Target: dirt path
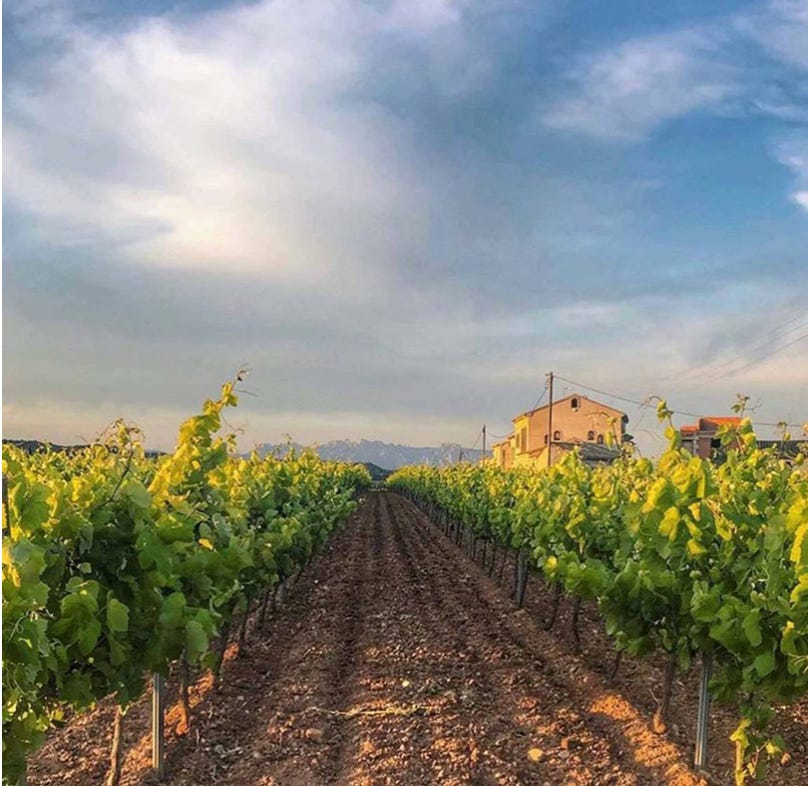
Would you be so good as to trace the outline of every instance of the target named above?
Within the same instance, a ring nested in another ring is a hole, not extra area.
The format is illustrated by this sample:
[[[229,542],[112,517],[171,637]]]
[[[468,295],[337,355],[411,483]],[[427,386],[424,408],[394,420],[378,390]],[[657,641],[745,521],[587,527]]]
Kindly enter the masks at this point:
[[[240,786],[316,786],[320,784],[489,786],[671,784],[689,786],[698,782],[686,766],[689,752],[650,732],[648,717],[620,694],[608,688],[602,675],[573,657],[525,611],[516,611],[502,590],[435,530],[410,503],[390,493],[373,493],[291,590],[287,604],[269,619],[264,632],[253,631],[245,657],[229,652],[220,693],[212,694],[207,676],[195,686],[192,730],[184,736],[175,735],[177,708],[171,708],[165,783],[180,786],[219,783]],[[30,785],[102,783],[112,709],[105,705],[55,735],[30,767]],[[129,711],[123,784],[155,784],[148,768],[148,698]]]

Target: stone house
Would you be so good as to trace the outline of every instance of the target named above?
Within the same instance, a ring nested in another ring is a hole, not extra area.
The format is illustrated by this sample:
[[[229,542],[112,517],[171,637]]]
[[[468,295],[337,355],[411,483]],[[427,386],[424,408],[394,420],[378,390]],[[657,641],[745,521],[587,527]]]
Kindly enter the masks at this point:
[[[621,411],[576,393],[553,402],[552,435],[549,429],[549,404],[520,414],[513,419],[514,431],[504,440],[493,446],[494,463],[504,468],[533,464],[547,466],[569,451],[579,447],[583,459],[589,463],[597,463],[613,460],[619,453],[615,448],[622,443],[629,417]]]

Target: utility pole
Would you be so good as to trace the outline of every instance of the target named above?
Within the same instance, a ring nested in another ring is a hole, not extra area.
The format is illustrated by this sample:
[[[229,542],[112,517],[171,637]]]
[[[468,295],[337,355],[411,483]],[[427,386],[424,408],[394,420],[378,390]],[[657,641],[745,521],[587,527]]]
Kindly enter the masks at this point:
[[[482,428],[482,458],[484,464],[486,457],[486,425],[484,424]]]
[[[548,455],[547,466],[550,467],[552,462],[553,425],[553,373],[552,371],[547,374],[549,399],[548,416]]]

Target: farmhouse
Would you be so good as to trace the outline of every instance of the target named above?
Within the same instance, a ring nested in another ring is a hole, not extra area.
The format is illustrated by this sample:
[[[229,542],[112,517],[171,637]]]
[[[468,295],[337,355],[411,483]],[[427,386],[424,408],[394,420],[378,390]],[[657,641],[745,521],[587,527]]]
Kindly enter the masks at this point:
[[[576,393],[552,403],[552,427],[550,423],[550,404],[522,413],[513,419],[514,431],[504,440],[493,446],[494,463],[503,468],[524,465],[548,466],[565,453],[577,448],[586,463],[600,463],[614,460],[619,453],[614,447],[622,443],[628,418],[624,412]]]

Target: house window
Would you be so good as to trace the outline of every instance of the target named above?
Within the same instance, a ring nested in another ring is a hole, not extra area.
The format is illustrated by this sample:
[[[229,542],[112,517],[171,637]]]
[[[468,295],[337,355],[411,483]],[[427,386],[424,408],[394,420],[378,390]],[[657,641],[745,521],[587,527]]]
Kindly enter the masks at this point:
[[[557,441],[561,440],[561,432],[557,430],[553,432],[553,439]]]
[[[594,431],[590,430],[587,435],[587,440],[590,441],[594,441],[595,437],[595,435]]]
[[[528,429],[524,428],[520,430],[520,451],[524,453],[527,449],[527,430]]]
[[[571,400],[571,408],[576,412],[579,408],[579,401],[578,397],[573,397]]]
[[[548,436],[546,433],[544,436],[544,444],[547,445],[548,443]]]
[[[604,444],[604,438],[602,434],[599,434],[597,437],[597,443],[600,444]]]

